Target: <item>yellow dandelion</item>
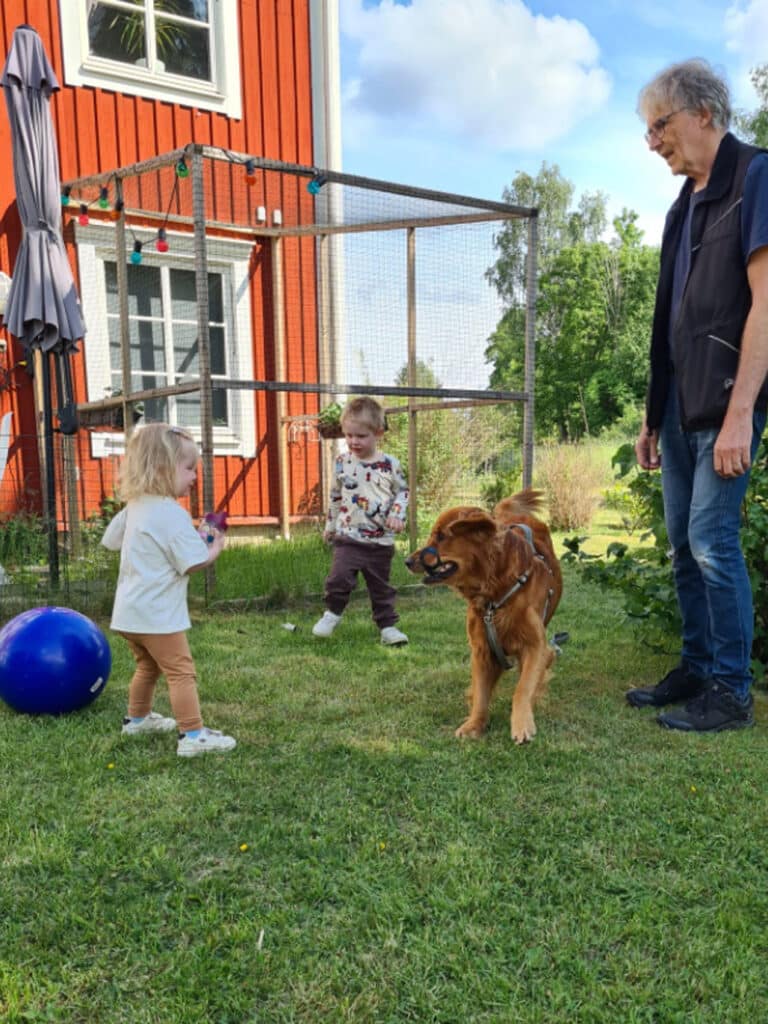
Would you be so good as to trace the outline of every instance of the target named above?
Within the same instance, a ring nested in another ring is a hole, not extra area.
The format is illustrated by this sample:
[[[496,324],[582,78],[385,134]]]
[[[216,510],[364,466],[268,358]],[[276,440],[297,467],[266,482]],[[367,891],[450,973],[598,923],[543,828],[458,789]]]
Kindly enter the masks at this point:
[[[696,793],[697,791],[697,790],[696,786],[692,785],[691,784],[690,790],[692,793]]]
[[[115,769],[113,768],[115,767],[114,763],[108,763],[107,768],[109,770]]]
[[[379,843],[379,849],[382,851],[386,849],[386,843],[382,841],[380,842]]]
[[[239,848],[241,852],[246,852],[249,848],[247,843],[242,843]]]

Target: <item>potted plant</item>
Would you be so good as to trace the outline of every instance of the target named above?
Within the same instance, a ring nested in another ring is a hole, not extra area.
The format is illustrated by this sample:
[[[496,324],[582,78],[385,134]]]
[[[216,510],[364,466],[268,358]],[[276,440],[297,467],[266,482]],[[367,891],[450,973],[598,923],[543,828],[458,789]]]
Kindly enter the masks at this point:
[[[322,437],[328,439],[341,438],[344,436],[341,424],[341,419],[342,407],[337,401],[323,408],[318,416],[317,423],[318,434]]]

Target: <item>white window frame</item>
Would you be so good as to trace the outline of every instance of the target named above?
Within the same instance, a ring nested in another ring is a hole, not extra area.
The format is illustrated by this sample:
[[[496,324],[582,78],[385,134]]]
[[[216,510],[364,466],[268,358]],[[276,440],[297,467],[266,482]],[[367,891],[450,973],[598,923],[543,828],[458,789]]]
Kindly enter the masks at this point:
[[[95,56],[89,53],[88,25],[89,0],[59,0],[65,84],[95,87],[180,105],[218,112],[238,121],[242,116],[240,69],[240,39],[237,0],[208,0],[211,25],[211,53],[212,83],[158,71],[151,72],[147,68]]]
[[[84,226],[75,226],[80,283],[80,297],[86,328],[83,344],[88,401],[98,401],[111,394],[112,380],[110,360],[105,265],[116,260],[114,225],[92,223]],[[251,242],[215,238],[215,254],[208,253],[208,272],[223,275],[224,306],[227,323],[227,362],[231,379],[254,380],[250,274]],[[214,456],[256,457],[256,417],[253,391],[234,389],[228,393],[230,424],[226,427],[213,425]],[[166,230],[169,252],[161,254],[154,251],[153,244],[157,234],[136,228],[131,235],[143,244],[143,259],[148,265],[182,269],[194,269],[194,239],[189,233]],[[97,431],[90,434],[92,458],[102,458],[123,454],[125,439],[123,432]],[[200,427],[191,427],[191,433],[201,442]]]

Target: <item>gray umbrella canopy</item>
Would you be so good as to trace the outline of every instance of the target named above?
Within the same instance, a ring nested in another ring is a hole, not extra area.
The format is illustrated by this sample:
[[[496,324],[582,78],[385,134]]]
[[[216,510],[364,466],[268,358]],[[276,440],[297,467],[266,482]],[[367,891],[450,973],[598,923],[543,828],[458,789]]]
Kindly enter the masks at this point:
[[[37,31],[24,24],[16,28],[0,81],[4,91],[11,128],[14,176],[17,204],[24,231],[14,270],[4,318],[9,331],[26,347],[50,351],[58,345],[60,352],[74,348],[76,341],[85,334],[77,293],[61,235],[61,198],[58,157],[49,103],[51,93],[60,88]]]

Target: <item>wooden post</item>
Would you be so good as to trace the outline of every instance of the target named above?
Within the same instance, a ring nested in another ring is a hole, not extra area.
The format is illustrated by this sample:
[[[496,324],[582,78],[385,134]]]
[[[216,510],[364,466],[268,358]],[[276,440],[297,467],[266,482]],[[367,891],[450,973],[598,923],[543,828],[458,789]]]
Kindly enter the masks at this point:
[[[214,459],[210,346],[210,322],[206,234],[204,164],[201,150],[197,147],[191,156],[191,168],[194,228],[195,283],[197,311],[197,334],[200,388],[200,413],[203,478],[203,514],[214,511]],[[206,599],[210,597],[216,584],[215,562],[205,569]]]
[[[526,398],[524,406],[523,439],[523,487],[529,487],[532,483],[534,445],[535,379],[535,328],[537,297],[537,250],[538,242],[537,217],[534,212],[528,220],[528,233],[526,291],[525,350],[524,383]]]
[[[329,239],[327,233],[319,236],[318,248],[319,340],[319,382],[329,384],[336,382],[331,350],[331,305],[330,300],[331,278],[331,255],[329,251]],[[333,467],[334,447],[330,444],[321,444],[320,459],[320,493],[321,515],[327,514],[330,497],[330,485]],[[319,400],[321,404],[326,400],[326,395],[320,395]]]
[[[407,338],[408,386],[412,388],[417,385],[416,344],[416,309],[415,228],[410,226],[407,230]],[[416,547],[417,540],[417,469],[418,415],[413,397],[408,396],[408,480],[409,488],[408,525],[411,549]]]
[[[271,250],[275,370],[278,381],[286,381],[285,326],[283,256],[283,248],[282,237],[273,237],[270,244]],[[287,439],[287,395],[283,390],[276,393],[277,427],[278,443],[277,447],[279,486],[279,524],[281,536],[285,539],[290,539],[290,477],[289,454]]]

